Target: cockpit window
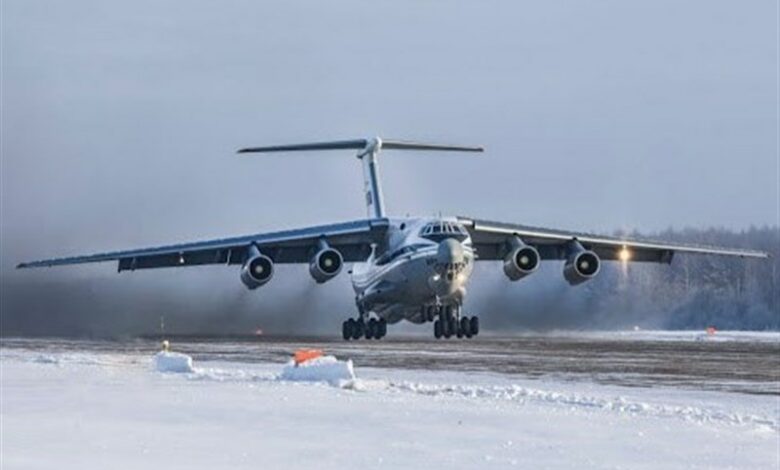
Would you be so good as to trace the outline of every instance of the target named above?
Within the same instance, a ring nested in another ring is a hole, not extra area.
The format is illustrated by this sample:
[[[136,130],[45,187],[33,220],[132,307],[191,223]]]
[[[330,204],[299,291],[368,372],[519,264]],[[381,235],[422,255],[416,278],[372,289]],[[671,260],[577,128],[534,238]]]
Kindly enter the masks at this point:
[[[420,236],[427,239],[438,242],[446,238],[455,238],[462,242],[468,235],[465,229],[461,225],[448,222],[432,222],[425,225],[420,232]]]

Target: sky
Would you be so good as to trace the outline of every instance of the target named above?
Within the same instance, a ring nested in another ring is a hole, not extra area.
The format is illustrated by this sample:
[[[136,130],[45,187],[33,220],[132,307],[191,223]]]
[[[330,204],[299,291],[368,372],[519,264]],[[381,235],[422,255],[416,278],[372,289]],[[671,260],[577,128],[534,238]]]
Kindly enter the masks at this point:
[[[6,297],[40,285],[75,284],[94,293],[99,282],[139,292],[179,289],[187,295],[213,290],[221,303],[238,299],[237,273],[216,272],[139,274],[116,281],[114,264],[35,272],[14,272],[13,265],[25,260],[261,232],[364,217],[361,170],[352,153],[261,155],[235,155],[244,146],[373,136],[486,146],[485,155],[384,152],[380,164],[388,213],[397,215],[441,213],[588,231],[639,230],[647,233],[671,227],[724,227],[736,230],[778,222],[778,15],[775,1],[487,1],[404,1],[176,2],[143,0],[131,2],[5,0],[2,4],[1,274]],[[337,309],[350,309],[349,283],[342,279],[337,291],[345,291]],[[286,281],[294,287],[303,270],[292,270]]]

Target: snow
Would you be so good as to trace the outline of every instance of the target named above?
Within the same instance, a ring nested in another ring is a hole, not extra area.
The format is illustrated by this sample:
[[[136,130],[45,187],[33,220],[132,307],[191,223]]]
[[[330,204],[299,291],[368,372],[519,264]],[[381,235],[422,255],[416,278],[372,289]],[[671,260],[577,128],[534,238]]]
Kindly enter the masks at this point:
[[[573,337],[590,340],[631,341],[696,341],[729,342],[734,341],[759,343],[780,343],[780,332],[774,331],[761,332],[753,331],[735,331],[731,330],[717,331],[713,334],[709,334],[705,331],[691,330],[670,331],[666,330],[648,330],[636,329],[634,330],[610,331],[559,331],[548,333],[552,337]]]
[[[312,359],[296,365],[292,360],[285,366],[280,375],[280,379],[284,380],[299,381],[326,382],[334,385],[338,385],[343,381],[349,381],[355,379],[353,364],[351,360],[341,361],[333,356],[324,356]]]
[[[687,468],[777,468],[780,414],[777,396],[656,388],[606,386],[593,383],[524,379],[487,373],[435,372],[365,368],[332,358],[298,368],[280,363],[197,362],[183,373],[158,372],[158,356],[148,353],[127,354],[19,351],[0,348],[2,375],[2,468],[163,468],[170,469],[228,468],[306,468],[329,469],[370,468]]]
[[[166,351],[162,351],[153,356],[154,369],[160,372],[185,373],[194,372],[192,359],[190,356],[180,353]]]

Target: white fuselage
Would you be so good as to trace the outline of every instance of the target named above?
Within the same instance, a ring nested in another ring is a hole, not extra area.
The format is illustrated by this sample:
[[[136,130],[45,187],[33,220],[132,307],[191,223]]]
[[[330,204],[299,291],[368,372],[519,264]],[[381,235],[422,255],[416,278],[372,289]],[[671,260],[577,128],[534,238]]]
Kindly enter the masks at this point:
[[[385,246],[377,247],[366,262],[355,264],[352,271],[352,282],[360,312],[373,312],[390,323],[395,323],[403,319],[418,323],[425,321],[423,311],[429,306],[451,305],[460,306],[465,295],[465,287],[470,277],[474,262],[474,252],[468,231],[453,218],[411,218],[407,219],[392,219]]]

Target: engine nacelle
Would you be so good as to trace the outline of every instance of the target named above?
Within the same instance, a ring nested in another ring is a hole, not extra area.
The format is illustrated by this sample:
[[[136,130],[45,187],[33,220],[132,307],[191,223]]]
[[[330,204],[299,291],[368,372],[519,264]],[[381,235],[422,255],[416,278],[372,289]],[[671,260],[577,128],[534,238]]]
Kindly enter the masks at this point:
[[[577,285],[589,280],[596,276],[600,268],[600,260],[596,253],[586,250],[577,242],[575,248],[568,257],[564,266],[563,275],[567,282],[571,285]]]
[[[333,278],[339,274],[343,266],[343,258],[339,251],[329,247],[326,244],[322,243],[319,250],[312,259],[309,266],[309,271],[313,279],[318,283],[323,283]]]
[[[250,289],[255,289],[265,284],[271,280],[274,270],[274,264],[270,257],[264,255],[253,245],[249,250],[247,261],[242,266],[240,278],[242,282]]]
[[[504,260],[503,268],[506,275],[511,281],[516,281],[532,273],[538,269],[541,259],[538,251],[534,248],[523,243],[518,237],[514,237],[510,242],[510,249]]]

